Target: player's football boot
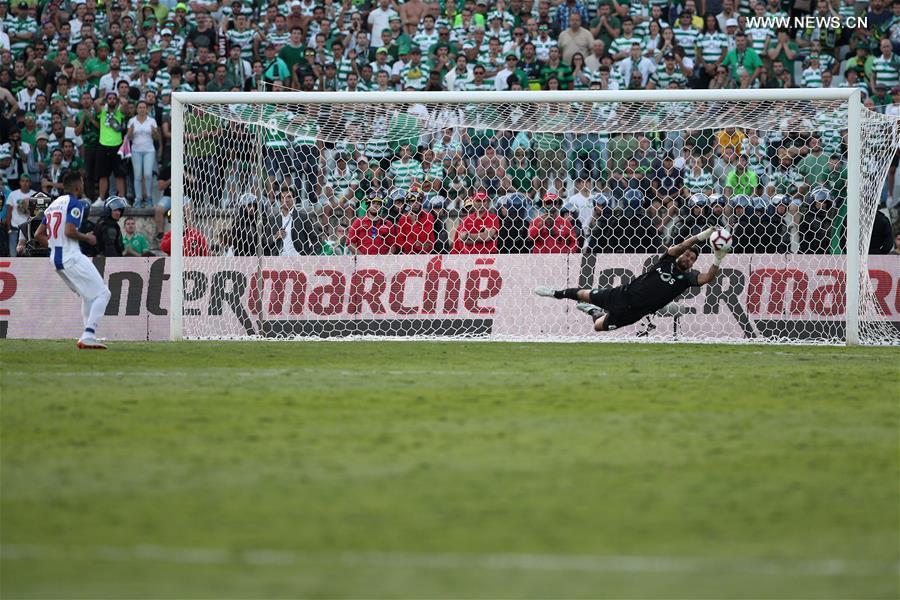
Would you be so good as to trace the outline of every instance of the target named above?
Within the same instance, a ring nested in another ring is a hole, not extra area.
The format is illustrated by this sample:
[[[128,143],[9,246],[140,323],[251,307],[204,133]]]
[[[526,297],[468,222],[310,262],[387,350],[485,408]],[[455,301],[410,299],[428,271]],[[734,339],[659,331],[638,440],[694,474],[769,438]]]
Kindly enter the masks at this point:
[[[554,290],[546,286],[537,286],[534,290],[535,294],[542,297],[549,297],[554,298]]]
[[[580,311],[588,315],[594,320],[595,320],[603,315],[603,311],[598,307],[592,304],[584,302],[580,302],[576,304],[575,308]]]
[[[107,349],[107,346],[95,338],[80,338],[75,346],[79,349],[86,349],[103,350]]]

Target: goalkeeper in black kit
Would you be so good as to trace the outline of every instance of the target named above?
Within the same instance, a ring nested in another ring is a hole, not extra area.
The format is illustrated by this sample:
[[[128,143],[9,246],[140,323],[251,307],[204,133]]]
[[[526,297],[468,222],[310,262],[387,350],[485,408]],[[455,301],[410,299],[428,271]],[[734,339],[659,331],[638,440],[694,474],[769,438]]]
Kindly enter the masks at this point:
[[[666,306],[691,287],[698,287],[709,283],[717,276],[721,262],[728,253],[729,247],[716,251],[713,263],[705,274],[692,269],[700,253],[697,243],[708,240],[716,228],[710,228],[667,249],[644,273],[632,281],[617,287],[590,289],[571,288],[556,290],[544,286],[534,289],[535,293],[540,296],[580,301],[575,307],[590,316],[594,322],[594,329],[599,332],[610,331],[632,324]]]

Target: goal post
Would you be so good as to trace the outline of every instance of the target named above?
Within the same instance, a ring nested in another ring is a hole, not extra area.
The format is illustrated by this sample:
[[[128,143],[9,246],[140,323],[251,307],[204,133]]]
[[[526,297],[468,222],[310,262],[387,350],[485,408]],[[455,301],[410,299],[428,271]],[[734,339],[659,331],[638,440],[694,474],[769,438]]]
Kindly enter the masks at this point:
[[[684,303],[686,318],[659,316],[665,327],[650,326],[611,338],[784,341],[888,343],[898,341],[897,327],[875,299],[868,275],[868,242],[880,187],[900,137],[899,124],[862,108],[859,89],[747,90],[375,92],[177,92],[172,98],[172,182],[171,339],[204,338],[368,336],[372,335],[506,339],[591,339],[589,328],[567,305],[546,303],[541,308],[564,316],[535,323],[533,330],[517,326],[479,329],[475,312],[453,321],[457,330],[382,309],[402,270],[425,273],[422,254],[436,257],[438,266],[457,260],[452,238],[442,251],[405,253],[396,239],[386,256],[324,256],[318,251],[285,252],[268,228],[278,217],[280,190],[289,188],[323,239],[332,227],[348,229],[354,217],[363,217],[371,196],[401,196],[411,188],[440,199],[435,218],[445,220],[448,237],[464,218],[466,196],[488,184],[492,212],[507,218],[514,207],[527,223],[541,216],[541,195],[555,192],[578,233],[577,245],[540,255],[530,239],[529,249],[495,250],[501,277],[565,269],[567,277],[545,282],[558,287],[622,283],[642,271],[639,266],[702,216],[745,233],[742,253],[729,258],[744,279],[720,293],[736,297]],[[800,146],[813,136],[846,172],[843,197],[830,198],[823,240],[809,246],[802,227],[807,212],[822,204],[808,198],[818,180],[832,180],[825,163],[803,183],[794,159],[816,166],[820,153]],[[361,282],[363,302],[341,287],[355,311],[338,317],[299,306],[284,309],[286,295],[301,304],[315,294],[312,273],[341,271],[351,288],[358,274],[380,269],[385,275]],[[376,163],[375,186],[363,195],[356,187],[340,221],[328,207],[331,177],[345,169],[340,159]],[[601,249],[595,225],[608,213],[621,222],[633,209],[653,223],[651,244],[621,236]],[[192,223],[209,241],[212,256],[196,257],[182,248],[185,198],[192,198]],[[686,183],[693,164],[700,163],[691,186],[719,200],[693,205],[687,183],[662,195],[657,183],[669,181],[660,172],[674,164]],[[470,183],[451,210],[447,190],[428,183],[443,176],[436,159],[464,173]],[[494,310],[530,312],[536,306],[524,297],[526,282],[514,289]],[[625,279],[606,282],[596,276],[595,265],[612,266],[618,257],[628,257]],[[781,224],[787,247],[762,243],[762,221]],[[753,194],[722,185],[748,170],[758,173]],[[524,154],[538,179],[511,178],[513,162]],[[253,226],[235,228],[245,202],[254,204]],[[771,310],[749,324],[745,304],[754,309],[765,303]],[[221,267],[240,264],[245,276],[232,283]],[[725,301],[737,325],[714,320],[721,307]],[[639,170],[641,182],[620,184],[621,174]],[[591,196],[580,215],[568,199]],[[218,327],[216,317],[227,315],[242,324]],[[430,153],[429,173],[422,172],[421,153]],[[752,152],[739,151],[742,139],[752,140]],[[407,172],[403,152],[416,153]],[[374,290],[387,286],[383,299],[373,299]],[[474,261],[462,268],[477,271]],[[446,145],[437,139],[447,131]],[[696,266],[705,270],[704,255]]]
[[[846,342],[847,346],[859,344],[860,255],[867,250],[860,246],[860,221],[859,214],[861,206],[860,200],[861,140],[862,131],[861,114],[861,90],[854,89],[848,98],[847,119],[848,142],[847,147],[847,217],[846,254],[847,258],[846,279]]]

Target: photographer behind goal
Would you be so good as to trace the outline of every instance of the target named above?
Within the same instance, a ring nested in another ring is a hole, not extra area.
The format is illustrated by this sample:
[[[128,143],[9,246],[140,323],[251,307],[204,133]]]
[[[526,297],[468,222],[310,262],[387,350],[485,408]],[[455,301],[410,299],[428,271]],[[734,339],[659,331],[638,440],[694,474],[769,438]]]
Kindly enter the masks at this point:
[[[49,248],[41,244],[35,238],[35,234],[40,226],[43,218],[44,212],[52,201],[50,197],[39,191],[27,200],[26,209],[28,220],[19,226],[19,233],[16,251],[16,255],[20,257],[49,257]]]

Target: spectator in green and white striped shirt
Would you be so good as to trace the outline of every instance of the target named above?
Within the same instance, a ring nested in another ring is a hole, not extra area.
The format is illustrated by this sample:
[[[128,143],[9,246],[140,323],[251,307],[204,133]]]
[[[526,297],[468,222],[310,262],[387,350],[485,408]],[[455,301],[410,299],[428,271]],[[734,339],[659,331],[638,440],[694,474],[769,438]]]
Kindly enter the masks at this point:
[[[404,145],[400,147],[399,158],[392,162],[388,171],[388,176],[392,179],[394,187],[406,191],[414,181],[421,181],[424,175],[420,162],[412,158],[412,148],[408,145]]]
[[[699,65],[703,70],[700,74],[701,83],[711,81],[715,76],[717,67],[723,60],[729,48],[729,38],[719,30],[718,21],[714,15],[708,14],[705,19],[705,25],[697,39],[696,54]]]
[[[691,194],[700,192],[708,194],[712,193],[714,189],[714,181],[712,173],[706,167],[706,159],[701,155],[694,155],[691,160],[692,164],[685,174],[684,179],[684,185]]]
[[[229,44],[238,44],[241,48],[241,58],[245,60],[252,60],[254,57],[254,45],[259,41],[259,35],[256,30],[249,26],[247,19],[247,15],[242,12],[235,19],[235,28],[227,31],[227,20],[222,24],[226,29],[225,35]]]
[[[692,14],[686,11],[682,11],[679,16],[679,24],[673,31],[678,44],[683,48],[688,56],[694,56],[699,32],[692,25]]]
[[[663,64],[658,66],[656,71],[652,74],[648,83],[647,89],[669,89],[670,85],[674,83],[679,88],[684,88],[687,83],[687,78],[682,71],[676,64],[676,55],[672,52],[666,52],[663,57],[664,61]]]
[[[890,39],[885,38],[881,40],[880,45],[881,54],[873,59],[872,66],[872,73],[870,89],[874,90],[878,84],[883,84],[888,90],[900,85],[900,56],[893,53],[892,45]]]
[[[663,15],[663,7],[657,4],[650,7],[650,15],[649,19],[645,18],[641,23],[637,24],[634,28],[635,35],[641,38],[646,37],[650,35],[650,24],[655,22],[660,30],[671,27],[669,23],[664,19],[668,18],[668,15]],[[635,18],[633,14],[631,18]]]
[[[417,47],[413,47],[410,51],[409,62],[400,68],[400,83],[403,89],[411,88],[418,91],[424,90],[428,81],[429,71],[421,62],[421,50]]]
[[[439,41],[439,33],[435,26],[435,19],[433,15],[427,13],[422,20],[422,26],[418,31],[413,38],[413,43],[421,49],[427,52],[431,47]]]
[[[758,1],[754,7],[754,15],[757,20],[757,27],[747,27],[745,30],[750,41],[752,48],[762,57],[770,41],[775,38],[775,33],[773,29],[764,25],[764,20],[766,16],[766,8],[765,4]]]
[[[4,24],[4,28],[10,39],[11,51],[14,57],[20,57],[24,52],[25,48],[36,41],[39,36],[39,27],[36,20],[29,15],[29,9],[27,4],[16,2],[13,12],[16,15],[13,19],[8,16]]]
[[[820,42],[817,40],[812,40],[810,50],[810,55],[818,55],[820,63],[820,68],[822,72],[827,71],[832,71],[833,74],[837,72],[839,65],[835,58],[829,54],[822,51]]]
[[[481,64],[474,66],[473,73],[473,79],[464,84],[464,91],[488,91],[495,90],[495,84],[493,79],[485,79],[486,70]]]
[[[339,89],[343,88],[347,82],[347,76],[354,71],[354,62],[353,58],[344,55],[344,44],[336,39],[331,45],[333,60],[336,67],[336,75]]]
[[[621,36],[613,41],[609,50],[613,57],[613,61],[618,61],[623,59],[628,56],[632,43],[636,42],[640,44],[642,39],[634,34],[634,23],[630,17],[626,17],[622,22],[622,28],[623,32]]]
[[[331,187],[334,193],[335,197],[339,199],[343,198],[352,185],[359,183],[359,174],[356,169],[350,166],[348,162],[349,156],[346,152],[341,151],[335,154],[335,164],[334,168],[328,170],[326,177],[326,184]]]
[[[808,88],[822,88],[822,76],[818,55],[811,55],[809,58],[809,67],[805,69],[802,74],[802,86]]]

